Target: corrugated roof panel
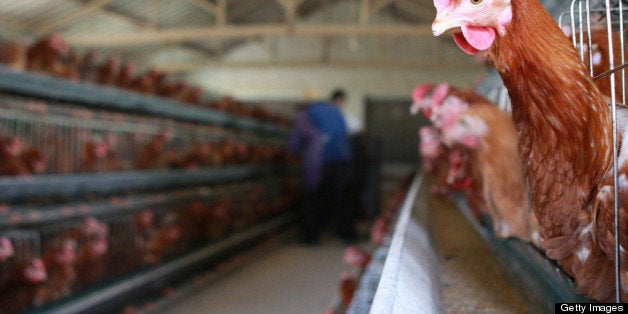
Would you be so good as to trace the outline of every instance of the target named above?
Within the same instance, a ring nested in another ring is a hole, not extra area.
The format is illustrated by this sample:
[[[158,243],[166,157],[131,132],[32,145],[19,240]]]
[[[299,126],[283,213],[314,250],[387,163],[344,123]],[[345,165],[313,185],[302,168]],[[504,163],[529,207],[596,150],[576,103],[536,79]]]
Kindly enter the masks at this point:
[[[81,19],[76,22],[72,23],[71,27],[66,28],[61,34],[70,35],[99,32],[110,34],[115,34],[115,33],[132,31],[138,27],[126,20],[103,14],[95,14],[89,18]]]
[[[156,20],[157,24],[163,27],[175,27],[198,26],[202,26],[213,22],[214,18],[211,14],[193,5],[186,1],[165,1],[146,0],[142,1],[134,1],[118,2],[109,9],[118,13],[126,14],[136,19],[146,21],[152,21]]]
[[[78,6],[71,2],[65,1],[43,0],[26,0],[20,1],[0,0],[0,18],[9,20],[20,25],[24,28],[31,34],[37,34],[48,33],[47,25],[77,10]]]
[[[0,0],[0,16],[26,21],[29,18],[35,18],[39,16],[45,15],[47,11],[53,9],[57,6],[66,6],[69,4],[65,1],[45,0],[24,0],[20,1],[10,0]]]
[[[229,21],[236,24],[245,23],[277,23],[283,21],[284,14],[283,7],[275,0],[260,0],[256,1],[238,0],[228,1],[228,9]]]

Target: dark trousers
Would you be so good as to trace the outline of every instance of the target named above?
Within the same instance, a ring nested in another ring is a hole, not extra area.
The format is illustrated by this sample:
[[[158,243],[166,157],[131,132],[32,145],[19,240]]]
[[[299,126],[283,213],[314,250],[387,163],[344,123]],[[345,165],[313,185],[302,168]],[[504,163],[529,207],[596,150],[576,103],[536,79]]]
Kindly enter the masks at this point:
[[[340,162],[336,163],[325,164],[322,169],[322,177],[317,189],[310,191],[306,191],[301,208],[302,219],[301,228],[301,233],[302,239],[306,242],[317,242],[319,238],[321,231],[327,227],[331,227],[335,229],[337,235],[346,240],[354,240],[356,236],[354,222],[354,211],[349,202],[347,202],[349,181],[352,173],[352,168],[350,162]]]

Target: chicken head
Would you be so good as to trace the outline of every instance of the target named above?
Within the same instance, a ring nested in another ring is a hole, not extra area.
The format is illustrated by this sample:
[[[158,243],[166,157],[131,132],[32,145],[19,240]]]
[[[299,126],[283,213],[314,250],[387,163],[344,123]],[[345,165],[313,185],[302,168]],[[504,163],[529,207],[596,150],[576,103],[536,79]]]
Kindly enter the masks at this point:
[[[512,10],[510,0],[434,0],[434,4],[437,10],[437,14],[432,26],[433,35],[438,36],[449,30],[453,30],[455,43],[464,51],[469,54],[475,54],[480,51],[488,49],[493,43],[497,34],[504,35],[506,26],[512,21]]]

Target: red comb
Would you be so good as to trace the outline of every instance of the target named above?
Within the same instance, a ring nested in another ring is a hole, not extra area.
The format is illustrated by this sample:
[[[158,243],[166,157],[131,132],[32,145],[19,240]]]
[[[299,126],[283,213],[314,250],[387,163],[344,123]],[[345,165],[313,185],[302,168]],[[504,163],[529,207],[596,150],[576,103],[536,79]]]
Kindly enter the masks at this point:
[[[431,104],[432,108],[435,108],[440,106],[443,102],[449,92],[449,84],[447,83],[440,83],[434,90],[432,94],[432,100]]]
[[[420,85],[416,86],[412,93],[412,98],[413,102],[417,102],[421,101],[432,88],[432,84],[428,83],[427,83]]]

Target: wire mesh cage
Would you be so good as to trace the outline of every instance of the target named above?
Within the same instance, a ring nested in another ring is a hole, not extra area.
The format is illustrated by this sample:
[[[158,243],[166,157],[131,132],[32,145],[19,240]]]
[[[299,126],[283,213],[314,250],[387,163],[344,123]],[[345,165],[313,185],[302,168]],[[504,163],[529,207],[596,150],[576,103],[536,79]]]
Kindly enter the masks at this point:
[[[4,288],[4,286],[10,278],[12,268],[16,265],[23,264],[40,257],[40,250],[41,242],[39,233],[35,231],[21,230],[12,230],[1,233],[0,237],[0,250],[1,254],[0,261],[0,290]]]
[[[108,265],[108,270],[107,274],[108,278],[114,278],[128,273],[137,268],[141,264],[137,255],[137,244],[136,240],[138,236],[138,226],[134,218],[135,214],[128,214],[126,215],[120,215],[109,218],[109,236]]]
[[[36,287],[47,279],[48,275],[41,258],[41,239],[39,231],[25,230],[19,230],[15,229],[2,233],[2,244],[4,252],[9,253],[4,261],[1,261],[0,270],[0,310],[4,313],[11,313],[19,311],[31,306],[36,292]]]
[[[620,1],[613,3],[609,2],[605,3],[592,1],[574,0],[571,4],[571,10],[562,14],[559,18],[559,24],[565,33],[572,41],[579,53],[580,57],[588,68],[590,74],[594,79],[600,91],[613,100],[624,104],[626,100],[625,90],[626,78],[623,68],[626,58],[624,20],[626,12],[625,4]]]
[[[509,96],[508,95],[508,91],[504,85],[500,84],[495,86],[489,90],[486,96],[490,101],[497,105],[498,108],[506,112],[512,112],[512,108]]]
[[[146,97],[85,85],[70,84],[25,73],[18,74],[1,71],[4,78],[0,95],[0,180],[4,186],[0,218],[0,313],[15,313],[28,308],[41,311],[82,298],[101,287],[134,281],[145,273],[175,267],[179,259],[189,259],[230,244],[231,238],[243,238],[234,233],[284,210],[292,202],[295,193],[283,182],[292,176],[266,164],[285,161],[283,120],[263,110],[237,105],[247,112],[227,114],[205,108],[194,108],[155,97]],[[33,196],[32,190],[53,190],[55,186],[69,186],[62,193],[52,192]],[[159,169],[193,169],[209,167],[198,171],[147,171]],[[98,172],[86,175],[56,175]],[[86,187],[92,183],[106,188]]]
[[[279,176],[241,182],[200,187],[194,187],[145,195],[132,195],[127,198],[112,198],[106,201],[110,209],[94,212],[91,207],[103,206],[101,201],[76,205],[78,211],[77,215],[42,221],[38,220],[24,221],[14,230],[0,233],[0,292],[0,304],[10,304],[2,312],[14,312],[29,308],[40,308],[60,299],[66,300],[81,291],[109,281],[124,278],[144,269],[158,265],[254,225],[275,214],[286,210],[295,201],[289,177]],[[27,268],[38,269],[33,263],[39,263],[45,276],[33,284],[25,275],[15,280],[15,274]],[[21,301],[8,302],[18,292],[23,294]],[[29,209],[30,215],[37,215],[33,209]]]
[[[581,60],[585,63],[599,90],[608,98],[612,119],[613,157],[614,209],[614,255],[611,259],[615,261],[615,300],[621,303],[622,287],[622,276],[620,254],[620,235],[627,231],[620,229],[619,204],[620,185],[619,180],[619,128],[624,128],[618,125],[620,121],[618,108],[626,103],[626,77],[624,67],[626,63],[625,34],[624,14],[626,14],[626,8],[623,1],[603,1],[573,0],[569,11],[559,16],[559,24],[565,33],[572,41],[579,53]]]
[[[157,118],[146,118],[103,111],[67,108],[60,105],[34,102],[14,96],[1,95],[0,134],[2,141],[4,165],[1,170],[3,175],[21,175],[43,173],[69,173],[164,168],[188,168],[250,162],[259,163],[281,158],[283,153],[282,139],[263,138],[246,132],[232,132],[216,126],[202,125]]]

